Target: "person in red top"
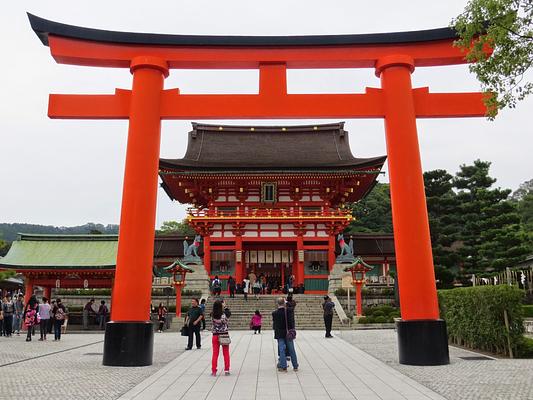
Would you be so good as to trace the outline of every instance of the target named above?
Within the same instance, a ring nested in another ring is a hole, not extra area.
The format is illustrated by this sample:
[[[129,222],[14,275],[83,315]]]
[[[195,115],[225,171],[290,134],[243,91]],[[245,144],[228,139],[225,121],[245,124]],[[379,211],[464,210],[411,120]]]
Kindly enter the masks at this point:
[[[254,315],[252,317],[250,324],[250,328],[254,330],[254,334],[261,333],[262,320],[262,316],[259,310],[256,310]]]

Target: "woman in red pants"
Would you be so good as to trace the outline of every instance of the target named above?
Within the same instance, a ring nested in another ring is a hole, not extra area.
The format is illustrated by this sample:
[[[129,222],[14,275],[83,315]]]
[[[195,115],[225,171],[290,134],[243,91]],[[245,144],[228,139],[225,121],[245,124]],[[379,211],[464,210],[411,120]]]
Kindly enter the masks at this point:
[[[229,310],[225,309],[222,301],[218,300],[213,303],[212,320],[212,376],[217,376],[217,367],[220,348],[221,346],[224,360],[224,367],[225,375],[230,375],[230,358],[229,349],[230,339],[228,331],[228,326]]]

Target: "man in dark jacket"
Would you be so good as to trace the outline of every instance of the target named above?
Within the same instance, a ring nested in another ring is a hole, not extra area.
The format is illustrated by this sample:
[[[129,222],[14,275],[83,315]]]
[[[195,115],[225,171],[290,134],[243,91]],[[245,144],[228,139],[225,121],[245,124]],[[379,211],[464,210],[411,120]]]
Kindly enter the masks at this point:
[[[333,312],[335,305],[329,296],[325,296],[323,306],[322,304],[323,310],[324,320],[326,333],[325,336],[327,338],[332,338],[333,336],[331,334],[333,316]]]
[[[298,371],[298,363],[293,340],[287,340],[287,333],[289,329],[295,329],[294,309],[285,306],[285,299],[280,297],[277,301],[278,309],[272,313],[274,336],[278,343],[278,355],[279,353],[278,370],[281,372],[287,372],[287,360],[286,358],[287,352],[290,357],[294,371]]]

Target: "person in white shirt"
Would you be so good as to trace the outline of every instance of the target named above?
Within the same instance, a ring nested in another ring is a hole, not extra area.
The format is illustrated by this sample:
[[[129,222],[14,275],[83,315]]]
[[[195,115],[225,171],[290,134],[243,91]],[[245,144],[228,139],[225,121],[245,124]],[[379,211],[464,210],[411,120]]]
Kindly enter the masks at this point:
[[[40,341],[46,340],[50,322],[51,308],[49,301],[46,297],[42,298],[43,303],[39,305],[39,311],[38,311],[40,319]]]
[[[250,287],[250,280],[247,278],[246,277],[243,281],[243,288],[244,298],[247,302],[248,298],[248,294]]]

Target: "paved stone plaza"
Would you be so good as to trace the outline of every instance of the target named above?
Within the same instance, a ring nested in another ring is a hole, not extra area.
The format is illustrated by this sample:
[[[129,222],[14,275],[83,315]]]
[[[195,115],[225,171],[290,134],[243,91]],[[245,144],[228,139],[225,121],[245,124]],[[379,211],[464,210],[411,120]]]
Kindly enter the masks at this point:
[[[276,350],[270,330],[255,336],[249,331],[232,332],[232,376],[210,377],[210,359],[211,355],[210,334],[204,334],[203,350],[182,351],[186,342],[175,333],[156,334],[154,364],[150,367],[128,368],[101,366],[103,334],[66,334],[61,342],[25,342],[23,335],[9,339],[0,337],[0,400],[46,396],[56,399],[139,399],[269,399],[339,399],[384,400],[407,399],[533,399],[533,360],[501,360],[467,361],[459,358],[478,354],[451,347],[451,365],[436,367],[412,367],[398,364],[395,332],[391,330],[337,331],[334,339],[325,340],[322,332],[300,331],[296,342],[300,368],[299,372],[278,373],[275,368]]]
[[[514,359],[465,360],[459,357],[484,356],[480,354],[450,346],[450,364],[445,366],[423,367],[400,365],[398,359],[396,332],[391,330],[343,331],[339,336],[398,371],[451,400],[486,400],[528,400],[533,399],[533,359]]]

